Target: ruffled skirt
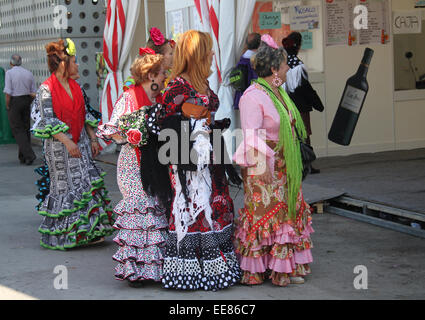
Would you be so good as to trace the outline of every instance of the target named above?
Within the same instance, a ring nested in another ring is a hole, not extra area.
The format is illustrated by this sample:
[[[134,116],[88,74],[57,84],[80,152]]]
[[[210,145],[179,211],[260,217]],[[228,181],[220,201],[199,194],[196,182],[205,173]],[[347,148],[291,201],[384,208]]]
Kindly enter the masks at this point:
[[[122,148],[118,163],[117,179],[120,190],[124,198],[119,202],[114,211],[118,216],[114,226],[119,231],[114,240],[119,247],[113,258],[118,264],[115,269],[115,278],[119,280],[128,280],[132,282],[146,280],[153,280],[157,282],[162,281],[163,271],[163,263],[168,224],[164,209],[160,207],[157,201],[145,193],[140,177],[140,166],[136,150],[127,145]]]
[[[82,158],[71,158],[64,145],[60,142],[51,138],[44,141],[44,151],[47,167],[44,173],[51,183],[45,188],[49,193],[40,198],[41,202],[37,208],[40,215],[44,217],[39,230],[42,235],[40,245],[45,248],[57,250],[64,250],[85,245],[99,238],[112,235],[114,231],[112,227],[114,220],[112,209],[108,206],[111,201],[108,197],[103,178],[106,173],[96,166],[92,158],[90,146],[87,135],[83,129],[78,146],[82,154]]]
[[[284,286],[290,283],[290,277],[303,277],[311,273],[309,265],[313,260],[311,252],[313,246],[310,236],[314,231],[311,225],[312,221],[310,207],[304,200],[301,189],[298,195],[296,207],[297,213],[294,221],[288,218],[286,168],[282,153],[276,155],[275,168],[275,178],[272,184],[267,185],[256,175],[249,176],[244,168],[243,173],[245,193],[244,208],[239,211],[239,217],[234,241],[243,274],[241,282],[248,285],[260,284],[269,277],[275,285]]]
[[[169,238],[167,242],[164,264],[164,270],[163,287],[167,289],[188,290],[199,290],[214,291],[231,287],[239,282],[241,274],[238,261],[233,248],[232,237],[234,232],[233,223],[233,203],[229,193],[223,170],[218,166],[211,166],[212,185],[211,197],[207,197],[208,204],[212,210],[211,218],[207,219],[203,210],[189,227],[183,239],[178,244],[175,217],[171,215]],[[174,166],[172,174],[174,187],[178,183],[178,175]],[[196,190],[190,190],[196,184],[189,178],[188,183],[189,192]],[[199,203],[191,203],[197,199],[190,197],[191,206],[196,208]],[[221,180],[220,186],[215,182]],[[212,221],[212,227],[208,220]],[[176,200],[173,205],[177,205]]]

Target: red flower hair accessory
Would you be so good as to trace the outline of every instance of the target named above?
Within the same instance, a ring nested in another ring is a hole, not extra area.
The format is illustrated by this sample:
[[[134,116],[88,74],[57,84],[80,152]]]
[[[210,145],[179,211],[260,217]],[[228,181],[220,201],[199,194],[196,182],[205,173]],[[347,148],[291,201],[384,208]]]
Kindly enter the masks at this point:
[[[150,37],[153,41],[156,46],[160,46],[164,44],[165,42],[165,38],[161,31],[157,28],[154,27],[150,29]]]
[[[142,56],[149,54],[155,55],[156,54],[155,51],[150,48],[139,48],[139,55]]]
[[[169,40],[169,45],[170,43],[171,48],[174,48],[176,44],[177,43],[173,40]]]

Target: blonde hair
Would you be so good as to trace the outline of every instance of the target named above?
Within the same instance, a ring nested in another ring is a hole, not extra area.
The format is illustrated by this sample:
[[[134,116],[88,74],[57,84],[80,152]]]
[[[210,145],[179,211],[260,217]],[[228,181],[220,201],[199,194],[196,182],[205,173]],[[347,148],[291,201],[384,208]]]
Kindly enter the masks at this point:
[[[163,56],[161,55],[146,54],[146,55],[137,58],[133,63],[130,70],[133,77],[137,86],[149,80],[148,76],[150,72],[156,76],[161,71]]]
[[[171,78],[174,78],[183,74],[183,73],[187,74],[190,78],[191,83],[195,90],[206,95],[206,81],[211,73],[211,66],[208,62],[208,57],[212,49],[213,43],[210,34],[194,30],[189,30],[180,37],[175,50],[173,61],[173,72]]]

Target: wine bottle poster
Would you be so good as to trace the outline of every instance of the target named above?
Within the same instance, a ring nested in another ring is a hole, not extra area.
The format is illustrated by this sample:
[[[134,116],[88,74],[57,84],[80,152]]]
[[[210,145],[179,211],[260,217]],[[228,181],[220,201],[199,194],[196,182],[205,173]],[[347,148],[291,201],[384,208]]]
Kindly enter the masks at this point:
[[[365,98],[366,94],[365,92],[349,85],[347,85],[346,90],[343,95],[343,99],[341,103],[341,107],[342,107],[357,114],[359,114]]]

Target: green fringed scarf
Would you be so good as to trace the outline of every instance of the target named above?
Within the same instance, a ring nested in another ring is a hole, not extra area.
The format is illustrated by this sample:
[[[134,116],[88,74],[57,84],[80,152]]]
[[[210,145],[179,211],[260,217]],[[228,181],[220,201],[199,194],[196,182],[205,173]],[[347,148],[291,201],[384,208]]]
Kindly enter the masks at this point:
[[[300,145],[296,135],[293,134],[290,117],[287,110],[280,100],[276,97],[267,81],[262,78],[258,78],[256,82],[263,87],[270,97],[274,104],[280,116],[279,142],[275,149],[276,152],[280,152],[283,149],[287,172],[288,196],[288,215],[291,220],[295,222],[296,214],[296,204],[302,181],[302,171],[303,167],[300,149]],[[279,91],[288,109],[296,120],[295,125],[301,139],[305,139],[307,135],[303,121],[299,112],[296,106],[282,87],[279,87]]]

